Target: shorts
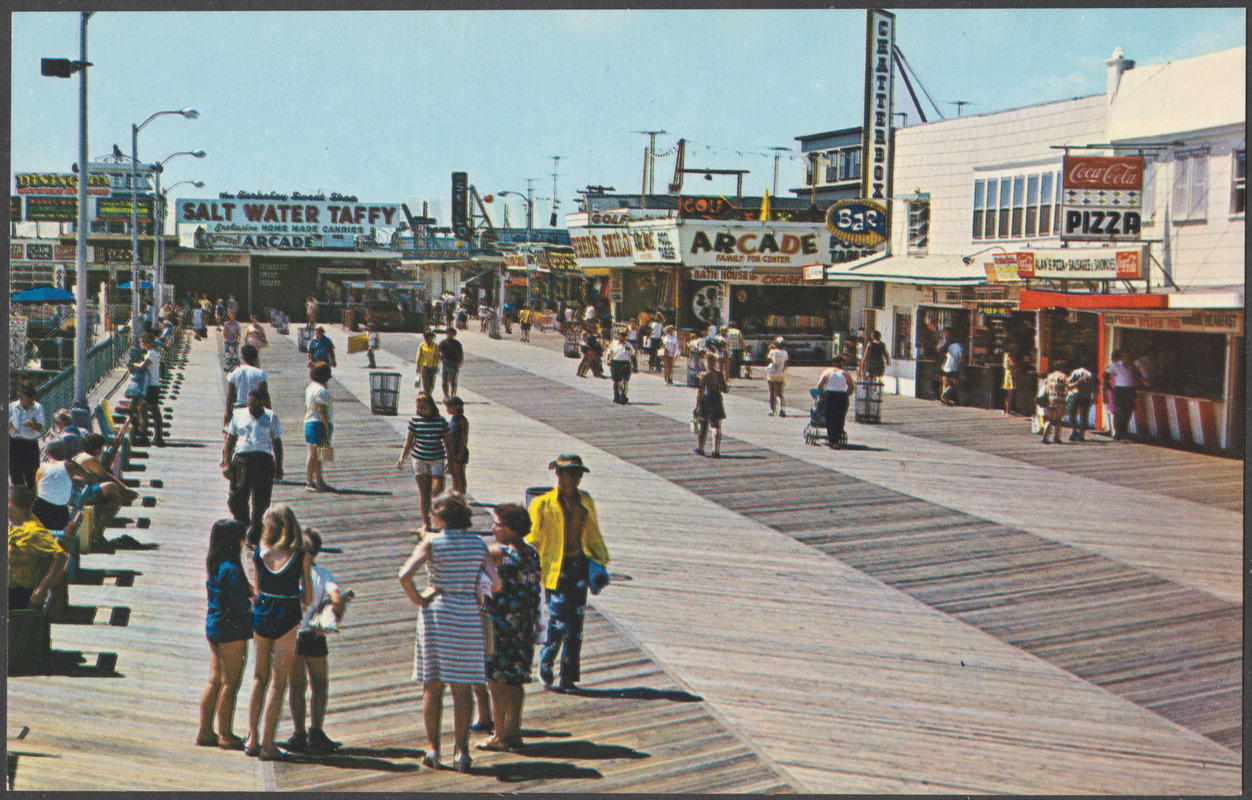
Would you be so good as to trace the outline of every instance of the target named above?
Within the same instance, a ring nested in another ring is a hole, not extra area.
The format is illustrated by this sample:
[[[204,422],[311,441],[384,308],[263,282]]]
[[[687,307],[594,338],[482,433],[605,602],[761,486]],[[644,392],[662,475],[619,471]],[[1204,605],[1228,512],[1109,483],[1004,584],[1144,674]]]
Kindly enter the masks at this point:
[[[327,637],[323,634],[312,630],[298,631],[296,647],[296,655],[317,658],[325,658],[328,654]]]
[[[775,383],[785,383],[785,375],[781,374],[767,374],[767,381]]]
[[[305,443],[313,445],[323,445],[333,430],[333,424],[327,429],[320,420],[305,422],[304,431]]]
[[[414,476],[427,475],[442,477],[445,473],[445,461],[441,459],[436,460],[416,459],[413,459]]]
[[[146,403],[153,404],[159,403],[160,397],[160,385],[149,385],[146,390]]]
[[[303,614],[299,598],[276,597],[260,593],[254,602],[252,618],[252,626],[255,634],[268,639],[278,639],[294,629],[300,624]]]

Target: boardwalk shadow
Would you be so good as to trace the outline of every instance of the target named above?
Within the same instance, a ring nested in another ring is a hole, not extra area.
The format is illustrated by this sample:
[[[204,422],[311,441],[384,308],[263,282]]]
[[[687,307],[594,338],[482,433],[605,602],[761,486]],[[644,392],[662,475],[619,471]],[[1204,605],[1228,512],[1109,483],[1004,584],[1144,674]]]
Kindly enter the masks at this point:
[[[681,690],[661,690],[644,687],[631,687],[619,689],[592,689],[579,687],[571,690],[566,690],[562,693],[571,695],[596,698],[607,698],[649,700],[664,700],[672,702],[701,702],[704,698]]]
[[[863,451],[885,452],[888,448],[871,447],[867,445],[857,444],[844,444],[840,449],[844,450]]]
[[[52,676],[106,678],[122,678],[126,676],[116,671],[117,657],[116,653],[98,653],[95,664],[88,664],[86,655],[80,651],[52,650],[44,661],[38,675]]]
[[[733,454],[721,453],[719,458],[725,460],[764,460],[769,456],[762,454]]]
[[[650,757],[648,753],[643,753],[632,748],[620,745],[606,745],[584,740],[570,740],[557,742],[527,743],[513,752],[523,756],[530,757],[561,759],[641,759]]]
[[[423,751],[400,748],[341,748],[335,752],[327,754],[286,754],[286,761],[293,763],[307,763],[342,769],[352,769],[369,770],[397,773],[411,773],[421,771],[418,763],[395,763],[387,758],[420,758]]]
[[[388,491],[379,491],[352,489],[334,488],[324,494],[350,495],[367,496],[393,496],[395,493]]]
[[[602,773],[594,769],[567,763],[547,761],[536,761],[532,762],[512,762],[494,765],[489,768],[471,768],[471,773],[494,775],[498,781],[505,783],[516,783],[543,780],[576,779],[599,779],[603,777]]]

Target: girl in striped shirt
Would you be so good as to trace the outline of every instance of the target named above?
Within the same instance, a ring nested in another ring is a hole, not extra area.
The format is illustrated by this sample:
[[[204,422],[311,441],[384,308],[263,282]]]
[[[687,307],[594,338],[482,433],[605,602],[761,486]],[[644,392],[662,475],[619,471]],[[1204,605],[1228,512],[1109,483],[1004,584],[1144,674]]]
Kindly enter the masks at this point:
[[[412,451],[415,480],[418,487],[424,530],[430,531],[431,496],[443,493],[445,483],[445,466],[452,449],[449,426],[445,418],[439,415],[437,406],[428,392],[419,392],[416,399],[416,415],[410,419],[406,441],[396,465],[398,469],[403,469],[405,457]]]

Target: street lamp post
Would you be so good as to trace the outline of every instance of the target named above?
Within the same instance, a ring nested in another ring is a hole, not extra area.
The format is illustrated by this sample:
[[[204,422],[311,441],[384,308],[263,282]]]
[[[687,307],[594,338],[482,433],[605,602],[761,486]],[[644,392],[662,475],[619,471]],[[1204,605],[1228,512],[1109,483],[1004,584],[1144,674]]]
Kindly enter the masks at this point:
[[[155,164],[154,204],[154,221],[156,225],[156,236],[154,240],[154,300],[153,305],[154,315],[159,312],[163,302],[164,270],[164,246],[163,229],[165,206],[163,200],[164,196],[160,187],[160,179],[165,163],[178,156],[189,155],[199,158],[204,158],[207,154],[202,150],[176,152],[170,155]]]
[[[533,187],[529,187],[525,196],[516,191],[502,190],[496,193],[501,196],[510,195],[517,197],[526,203],[527,213],[527,229],[526,238],[527,248],[524,252],[529,254],[529,245],[532,237],[533,221]],[[506,280],[507,268],[502,268],[501,274],[499,312],[501,329],[503,329],[503,305]],[[530,303],[530,285],[529,270],[527,270],[527,302]]]
[[[159,264],[160,284],[162,293],[165,280],[165,253],[163,229],[168,193],[178,186],[186,184],[192,185],[197,188],[204,188],[205,182],[196,180],[179,181],[164,189],[159,189],[159,183],[157,198],[160,204],[160,213],[158,225],[158,234],[160,243],[160,259]],[[178,221],[176,216],[174,230],[176,238],[178,237]],[[161,302],[162,294],[158,296],[158,302]]]
[[[80,74],[79,111],[79,178],[77,188],[76,233],[76,285],[74,364],[74,408],[87,409],[87,392],[85,366],[87,347],[86,305],[87,297],[86,257],[87,241],[87,193],[89,179],[87,165],[87,67],[91,66],[87,59],[87,23],[93,12],[80,12],[80,61],[74,62],[64,59],[42,59],[41,73],[46,76],[68,78],[77,70]]]
[[[199,114],[195,109],[187,108],[182,110],[157,112],[140,124],[136,125],[132,124],[132,178],[130,187],[132,198],[131,221],[132,245],[132,276],[131,280],[132,306],[131,325],[132,337],[137,337],[140,331],[139,323],[140,311],[139,245],[138,238],[138,166],[137,143],[139,131],[155,118],[163,115],[178,114],[190,119],[197,119]]]

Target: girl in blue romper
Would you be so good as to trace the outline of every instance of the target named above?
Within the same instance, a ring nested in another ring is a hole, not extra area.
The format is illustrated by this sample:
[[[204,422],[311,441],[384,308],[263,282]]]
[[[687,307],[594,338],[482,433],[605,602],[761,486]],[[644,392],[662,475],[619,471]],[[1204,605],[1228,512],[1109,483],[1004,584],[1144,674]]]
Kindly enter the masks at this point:
[[[195,744],[237,750],[243,748],[243,740],[232,733],[235,707],[247,654],[248,642],[252,637],[252,587],[246,578],[241,560],[241,551],[246,536],[247,526],[233,519],[222,519],[215,523],[211,532],[208,556],[206,560],[208,605],[205,628],[211,655],[210,676],[200,702],[200,722]],[[218,732],[214,732],[215,718]]]

